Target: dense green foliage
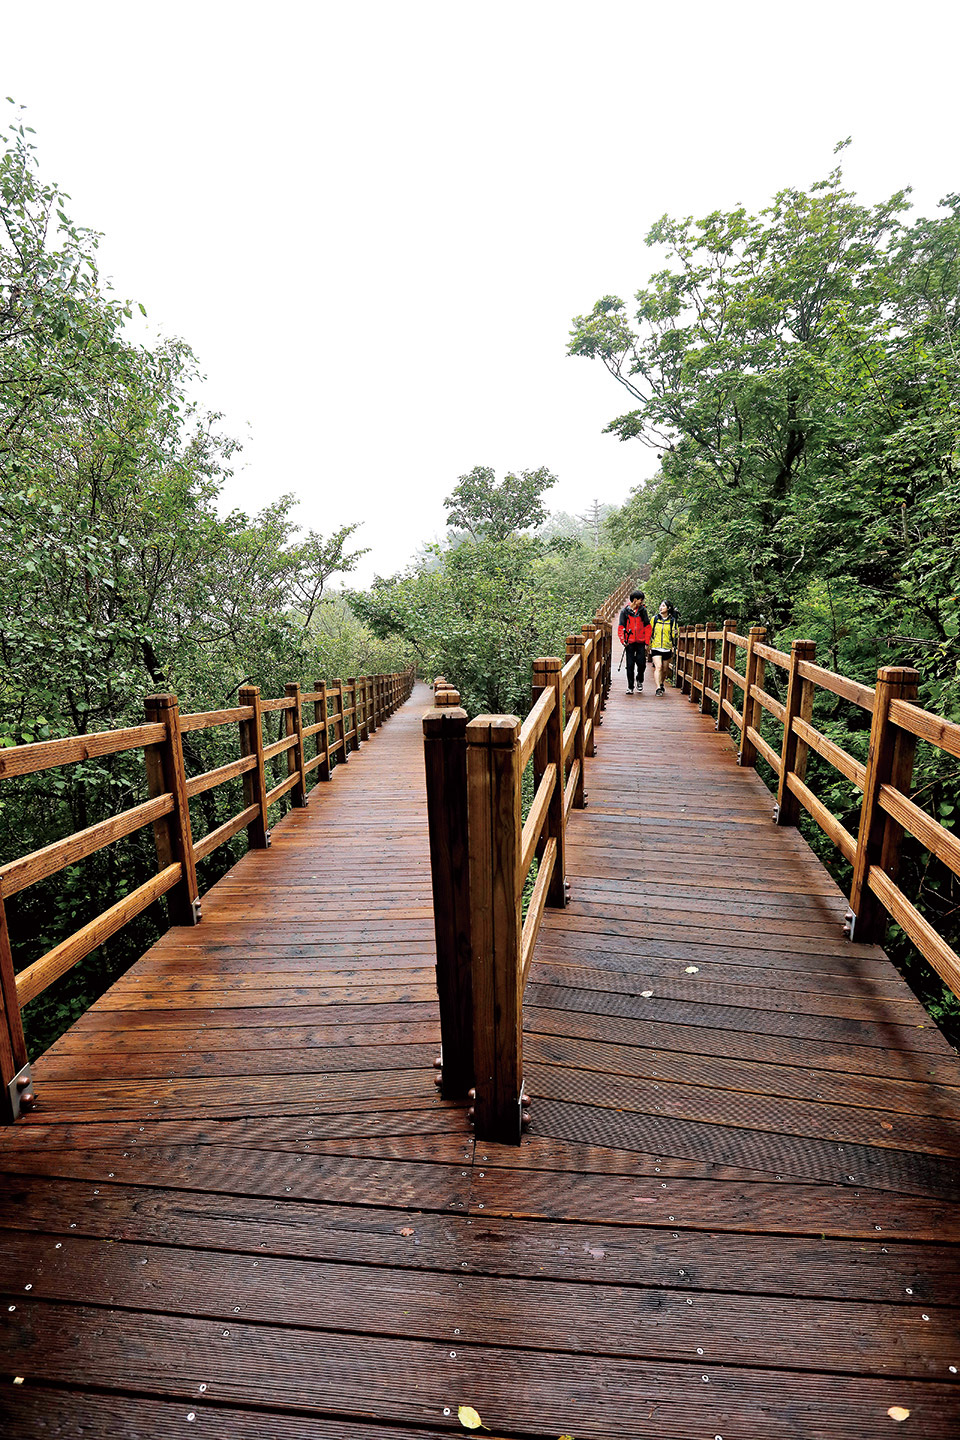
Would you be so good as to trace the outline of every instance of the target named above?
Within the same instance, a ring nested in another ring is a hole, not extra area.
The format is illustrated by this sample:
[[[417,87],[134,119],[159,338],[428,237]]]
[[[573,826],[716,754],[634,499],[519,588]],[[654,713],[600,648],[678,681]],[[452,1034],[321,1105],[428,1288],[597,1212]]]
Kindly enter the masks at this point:
[[[916,664],[921,673],[921,704],[960,722],[960,543],[960,364],[960,196],[947,196],[937,217],[906,222],[906,193],[871,207],[844,189],[840,168],[808,191],[785,189],[756,217],[740,208],[701,219],[660,220],[647,243],[666,247],[668,262],[637,295],[632,315],[620,298],[607,296],[574,324],[571,353],[600,359],[630,396],[631,408],[607,427],[623,439],[636,438],[658,451],[659,470],[607,524],[614,540],[650,534],[655,540],[650,589],[677,602],[686,623],[722,618],[764,625],[781,649],[800,636],[815,639],[821,664],[871,683],[880,664]],[[901,883],[954,946],[960,938],[960,886],[944,867],[908,841]],[[958,766],[949,756],[920,745],[915,774],[916,797],[948,828],[957,820]],[[863,758],[868,717],[824,695],[816,716],[833,739]],[[939,1018],[958,1008],[893,926],[892,947]],[[810,770],[821,798],[856,830],[857,796],[836,772],[816,761]],[[845,882],[844,866],[805,821],[808,833]]]
[[[197,379],[194,358],[183,342],[171,341],[152,351],[128,341],[123,328],[130,311],[101,284],[96,265],[96,235],[70,222],[63,193],[39,179],[28,128],[17,121],[0,156],[0,745],[6,746],[141,722],[146,693],[174,690],[184,710],[228,706],[242,682],[259,683],[265,695],[281,694],[286,681],[328,674],[357,672],[357,660],[392,671],[400,658],[395,647],[376,642],[328,591],[330,577],[353,568],[352,525],[328,537],[298,533],[289,496],[253,517],[217,509],[234,446],[186,397]],[[133,752],[4,784],[0,810],[0,860],[11,859],[145,799],[142,754]],[[10,900],[8,912],[17,961],[31,960],[156,871],[153,836],[147,831]],[[27,1010],[37,1048],[145,947],[163,916],[148,914]],[[236,756],[237,736],[233,731],[187,736],[187,764],[194,773]],[[239,809],[239,781],[195,800],[194,833],[201,835]],[[204,864],[206,884],[231,863],[245,842],[242,835]]]
[[[512,506],[506,519],[498,500],[513,476],[498,486],[492,471],[478,466],[447,499],[449,525],[457,532],[448,545],[431,547],[407,574],[377,581],[368,594],[351,596],[352,607],[376,633],[397,636],[419,656],[422,674],[443,674],[456,685],[469,712],[514,712],[524,715],[530,706],[531,660],[538,655],[565,655],[566,636],[578,630],[625,575],[637,572],[650,547],[642,542],[593,544],[586,526],[580,534],[555,534],[549,540],[520,529],[538,523],[545,514],[539,496],[554,482],[548,471],[525,472],[523,505]],[[469,490],[472,511],[464,506],[464,491]],[[461,534],[469,526],[475,539]]]

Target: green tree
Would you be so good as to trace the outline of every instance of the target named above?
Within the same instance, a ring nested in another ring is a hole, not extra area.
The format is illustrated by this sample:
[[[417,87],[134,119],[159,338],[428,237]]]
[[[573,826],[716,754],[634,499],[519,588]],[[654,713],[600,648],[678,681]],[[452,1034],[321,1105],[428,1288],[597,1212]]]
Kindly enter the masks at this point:
[[[505,540],[512,533],[538,526],[545,521],[547,513],[542,500],[543,493],[556,483],[556,478],[545,468],[506,474],[501,482],[496,481],[494,471],[487,467],[478,466],[466,475],[461,475],[452,493],[443,501],[448,511],[447,526],[463,529],[475,541],[485,538],[495,541]]]
[[[675,599],[690,622],[727,615],[743,623],[761,621],[781,648],[800,635],[815,639],[825,664],[871,682],[879,664],[920,664],[922,701],[939,713],[959,720],[960,466],[960,198],[949,194],[936,217],[907,222],[907,191],[870,207],[844,189],[840,167],[808,190],[783,189],[758,216],[739,208],[695,220],[662,218],[646,239],[667,249],[667,264],[637,294],[632,314],[619,298],[607,295],[573,325],[570,353],[600,360],[630,397],[631,407],[607,429],[657,449],[660,469],[608,523],[615,540],[646,534],[655,541],[650,588]],[[908,844],[906,882],[940,931],[956,938],[960,888],[948,872]],[[955,762],[940,752],[919,755],[916,792],[934,815],[953,826],[959,786]],[[824,699],[818,719],[849,750],[864,751],[863,716]],[[810,771],[841,818],[851,822],[856,798],[816,759]],[[927,977],[917,984],[942,1009],[942,987]]]

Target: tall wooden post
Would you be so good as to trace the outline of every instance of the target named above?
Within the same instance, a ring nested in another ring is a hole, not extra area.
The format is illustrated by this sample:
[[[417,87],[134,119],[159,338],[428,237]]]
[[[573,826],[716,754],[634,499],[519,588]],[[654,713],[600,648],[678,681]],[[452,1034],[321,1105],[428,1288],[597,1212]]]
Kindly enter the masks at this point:
[[[808,747],[799,737],[794,727],[794,721],[798,718],[809,722],[812,716],[814,697],[814,684],[800,676],[799,667],[802,661],[814,661],[816,647],[813,640],[794,640],[791,646],[790,665],[784,719],[784,730],[781,754],[781,764],[775,820],[778,825],[797,825],[800,817],[800,801],[788,787],[788,776],[793,773],[802,781],[805,777],[808,754]]]
[[[333,715],[334,737],[336,742],[336,728],[339,723],[341,744],[339,748],[339,760],[346,764],[349,759],[349,753],[347,737],[347,726],[345,714],[345,687],[348,683],[343,678],[339,678],[334,682],[339,696],[339,711]]]
[[[331,779],[330,744],[327,687],[325,681],[314,681],[314,688],[321,698],[314,703],[314,723],[323,727],[316,733],[317,755],[323,754],[323,759],[318,768],[318,780],[328,781]]]
[[[467,773],[466,711],[458,707],[446,707],[426,712],[423,718],[424,748],[436,950],[436,975],[440,1013],[442,1052],[442,1093],[445,1099],[463,1099],[474,1082],[472,978]]]
[[[297,682],[286,684],[285,695],[294,700],[294,707],[284,712],[284,726],[286,736],[296,735],[296,744],[286,752],[288,775],[298,773],[299,777],[298,782],[289,793],[292,807],[303,808],[306,804],[306,788],[304,768],[305,761],[302,716],[301,686]]]
[[[33,1104],[34,1096],[16,986],[15,974],[0,880],[0,1086],[0,1123],[10,1123],[18,1119],[22,1109],[29,1109]]]
[[[760,707],[751,694],[752,687],[758,683],[758,676],[762,676],[760,657],[755,654],[755,643],[763,642],[766,632],[764,627],[752,626],[748,633],[748,641],[743,709],[741,719],[741,732],[738,764],[743,767],[755,768],[757,756],[756,746],[750,741],[747,733],[749,727],[757,728]]]
[[[590,686],[589,693],[586,700],[585,726],[587,719],[591,721],[589,736],[586,742],[586,757],[593,758],[596,753],[596,719],[599,703],[597,687],[599,673],[598,664],[598,631],[595,625],[589,624],[582,627],[582,632],[589,645],[589,652],[586,656],[587,670],[586,680]]]
[[[710,667],[708,662],[715,661],[716,639],[710,639],[710,622],[705,625],[703,641],[702,680],[699,709],[701,713],[710,716],[712,703],[707,694],[708,684],[713,688],[712,683],[714,672]]]
[[[870,866],[879,866],[893,881],[898,873],[902,827],[881,809],[879,799],[881,787],[886,784],[902,793],[909,793],[916,741],[915,737],[891,724],[889,717],[890,702],[895,698],[913,702],[917,695],[919,672],[909,667],[884,667],[878,671],[868,757],[849,907],[854,917],[850,937],[858,941],[882,943],[887,923],[887,912],[869,887]]]
[[[728,619],[723,622],[720,646],[720,666],[717,689],[719,697],[716,724],[715,728],[720,732],[729,732],[730,718],[723,703],[730,700],[731,684],[726,674],[727,667],[734,668],[736,647],[728,638],[731,632],[735,633],[734,622]]]
[[[172,925],[196,925],[201,916],[180,726],[178,701],[176,695],[162,694],[147,697],[145,701],[147,723],[159,723],[165,726],[166,738],[158,744],[145,747],[144,756],[150,797],[170,792],[174,801],[173,811],[154,823],[154,833],[160,870],[179,860],[182,867],[182,877],[166,896]]]
[[[252,755],[256,757],[256,766],[242,776],[245,809],[255,804],[260,812],[247,827],[248,843],[251,848],[267,848],[270,843],[266,796],[266,782],[263,752],[262,721],[260,688],[256,686],[245,686],[240,688],[238,696],[240,706],[253,708],[253,718],[240,722],[240,749],[243,756]]]
[[[585,654],[585,641],[583,635],[574,635],[567,638],[567,649],[568,655],[578,654],[580,663],[574,679],[573,701],[580,713],[572,758],[579,763],[578,778],[574,789],[573,808],[580,809],[584,808],[585,760],[586,756],[585,735],[585,715],[584,696],[586,663]]]
[[[690,680],[688,698],[694,705],[697,701],[697,668],[701,639],[699,625],[695,625],[693,629],[692,646],[692,653],[690,657]]]
[[[378,722],[375,701],[374,676],[365,677],[364,682],[367,711],[367,727],[368,735],[375,733],[378,726]]]
[[[468,802],[470,819],[469,857],[474,1025],[475,1121],[477,1138],[520,1144],[521,1134],[522,1060],[521,932],[521,889],[517,882],[520,861],[521,827],[520,719],[507,715],[482,715],[466,726]]]
[[[540,842],[537,851],[540,856],[548,839],[556,838],[557,853],[546,901],[551,907],[564,908],[566,904],[565,877],[566,873],[565,854],[563,736],[563,714],[561,682],[562,662],[558,657],[536,658],[533,663],[533,701],[537,699],[542,689],[553,688],[555,704],[534,751],[534,794],[547,767],[551,764],[556,766],[557,776]]]

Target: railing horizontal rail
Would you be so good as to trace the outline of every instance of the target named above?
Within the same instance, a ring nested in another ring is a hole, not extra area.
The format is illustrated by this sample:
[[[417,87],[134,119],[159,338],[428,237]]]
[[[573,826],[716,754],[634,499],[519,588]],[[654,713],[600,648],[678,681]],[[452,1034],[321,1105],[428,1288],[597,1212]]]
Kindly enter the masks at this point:
[[[256,756],[243,756],[236,760],[186,780],[186,792],[188,799],[196,796],[242,775],[256,767]]]
[[[252,707],[238,707],[231,709],[225,709],[207,712],[199,712],[184,714],[179,717],[180,728],[182,732],[188,732],[212,728],[229,723],[238,723],[252,718],[253,712]]]
[[[557,839],[551,836],[546,842],[522,932],[520,977],[521,991],[525,988],[536,942],[542,920],[549,888],[557,861]]]
[[[573,654],[561,670],[561,683],[565,691],[575,679],[581,668],[581,658],[579,654]]]
[[[268,806],[272,805],[285,796],[298,783],[300,778],[298,773],[294,772],[276,785],[266,793],[266,801]]]
[[[543,690],[522,725],[520,735],[520,765],[521,771],[526,768],[535,746],[543,733],[548,720],[556,705],[556,698],[554,688]]]
[[[163,741],[166,736],[165,726],[157,724],[145,724],[132,727],[0,749],[0,779],[7,779],[41,772],[53,768],[143,747]]]
[[[259,814],[259,806],[251,805],[219,826],[195,843],[194,850],[197,861],[205,858],[249,824]]]
[[[169,793],[155,798],[0,867],[0,893],[6,898],[57,873],[172,812],[175,798]]]
[[[950,831],[933,819],[910,799],[885,783],[880,787],[878,799],[881,808],[917,839],[924,848],[933,854],[951,869],[954,874],[960,876],[960,839]]]
[[[16,993],[21,1008],[35,998],[70,969],[171,889],[180,879],[182,868],[179,861],[167,867],[23,970],[16,975]]]
[[[803,806],[850,863],[855,859],[857,844],[855,839],[798,776],[792,773],[787,776],[787,784],[791,792],[797,796]]]
[[[798,716],[793,723],[795,731],[801,740],[819,754],[856,786],[862,790],[865,784],[866,767],[823,734],[811,724]]]
[[[910,702],[895,699],[890,702],[889,717],[891,722],[914,736],[931,744],[956,758],[960,758],[960,725],[937,716]]]
[[[263,756],[264,762],[268,762],[273,758],[283,753],[292,748],[296,745],[298,737],[294,734],[289,736],[283,737],[263,748]]]
[[[790,665],[790,659],[789,655],[761,642],[755,642],[754,650],[757,655],[783,669],[788,670]]]
[[[546,768],[539,784],[521,833],[521,854],[518,875],[518,883],[521,893],[525,884],[536,847],[541,837],[548,809],[558,778],[557,766],[551,762]]]
[[[802,661],[799,667],[800,677],[813,681],[819,686],[856,704],[868,711],[872,712],[874,707],[874,690],[853,680],[822,668],[810,662]]]
[[[289,697],[278,697],[278,698],[261,701],[261,713],[269,713],[288,710],[294,707],[295,701]]]
[[[755,746],[759,752],[779,777],[781,771],[781,758],[766,741],[757,729],[749,725],[746,729],[747,737]]]
[[[923,956],[955,994],[960,994],[960,957],[935,930],[898,887],[879,866],[872,866],[868,873],[869,887],[892,917],[908,936]]]
[[[751,685],[750,696],[755,700],[779,722],[784,723],[786,711],[784,705],[759,686]]]

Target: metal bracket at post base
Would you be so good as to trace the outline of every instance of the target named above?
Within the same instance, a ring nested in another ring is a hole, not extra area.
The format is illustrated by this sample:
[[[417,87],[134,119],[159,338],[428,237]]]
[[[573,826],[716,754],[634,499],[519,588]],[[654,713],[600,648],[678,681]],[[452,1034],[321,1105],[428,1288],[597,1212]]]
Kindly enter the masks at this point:
[[[772,819],[774,824],[778,824],[780,815],[780,807],[779,803],[775,803],[773,808]]]
[[[35,1100],[35,1095],[29,1063],[23,1067],[12,1079],[7,1086],[9,1107],[12,1119],[17,1120],[23,1112],[31,1108]]]

